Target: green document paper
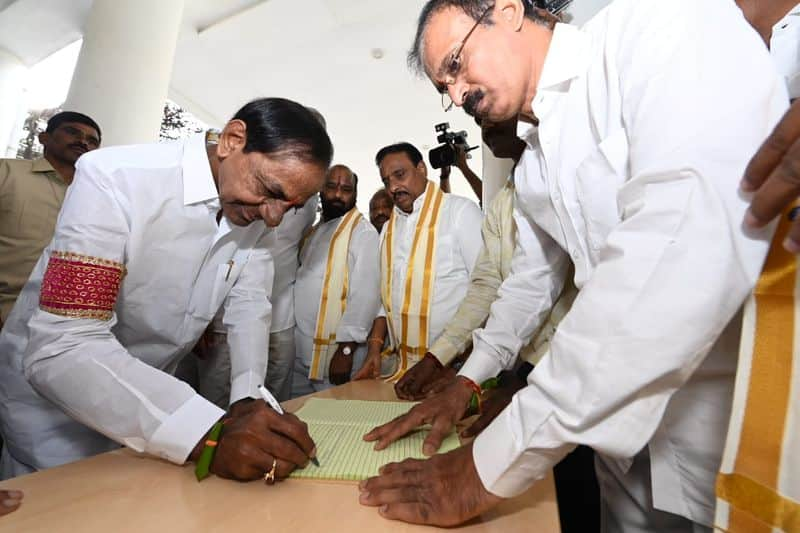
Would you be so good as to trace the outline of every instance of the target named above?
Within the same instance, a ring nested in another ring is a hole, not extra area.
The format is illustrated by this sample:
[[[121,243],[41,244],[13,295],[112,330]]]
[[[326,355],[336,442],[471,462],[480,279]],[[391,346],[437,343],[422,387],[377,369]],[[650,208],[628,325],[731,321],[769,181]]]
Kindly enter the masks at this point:
[[[365,401],[355,400],[339,400],[311,398],[295,414],[308,424],[309,432],[317,447],[317,457],[321,466],[317,467],[310,463],[306,468],[295,470],[290,477],[337,480],[360,480],[377,475],[380,467],[388,463],[401,461],[408,458],[425,458],[422,452],[422,444],[429,429],[421,429],[392,444],[386,450],[374,451],[375,442],[364,442],[363,435],[375,427],[405,413],[416,404],[405,402]],[[442,453],[457,448],[460,444],[457,434],[453,432],[445,438],[438,452]]]

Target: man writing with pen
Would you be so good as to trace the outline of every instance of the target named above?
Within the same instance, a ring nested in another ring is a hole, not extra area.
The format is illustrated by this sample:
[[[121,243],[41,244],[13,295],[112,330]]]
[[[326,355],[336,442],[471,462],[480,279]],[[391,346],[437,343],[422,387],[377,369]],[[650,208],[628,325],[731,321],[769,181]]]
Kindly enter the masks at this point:
[[[81,459],[122,446],[176,463],[196,462],[198,480],[211,473],[238,480],[265,479],[269,484],[306,465],[317,454],[304,422],[267,406],[257,388],[264,383],[271,316],[270,293],[275,268],[268,250],[273,230],[287,210],[301,206],[320,189],[333,152],[328,134],[304,106],[276,97],[248,102],[225,126],[216,145],[201,135],[173,143],[115,147],[86,154],[78,163],[74,182],[64,203],[52,242],[45,250],[0,334],[0,430],[5,441],[0,462],[0,477],[4,479]],[[232,365],[230,406],[226,413],[171,375],[180,359],[189,352],[219,309],[223,309]]]

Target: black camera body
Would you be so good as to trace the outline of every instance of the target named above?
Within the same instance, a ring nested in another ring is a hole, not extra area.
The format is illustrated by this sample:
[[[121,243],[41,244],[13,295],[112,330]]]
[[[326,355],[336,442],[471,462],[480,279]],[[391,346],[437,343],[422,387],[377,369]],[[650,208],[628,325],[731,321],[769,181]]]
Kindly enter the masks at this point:
[[[572,3],[572,0],[531,0],[534,6],[547,11],[555,15],[559,13],[570,4]]]
[[[467,142],[467,131],[453,132],[449,131],[449,123],[441,123],[434,126],[437,134],[437,141],[441,145],[430,150],[428,155],[430,164],[434,169],[438,169],[454,165],[456,156],[456,147],[462,147],[465,151],[469,149]]]

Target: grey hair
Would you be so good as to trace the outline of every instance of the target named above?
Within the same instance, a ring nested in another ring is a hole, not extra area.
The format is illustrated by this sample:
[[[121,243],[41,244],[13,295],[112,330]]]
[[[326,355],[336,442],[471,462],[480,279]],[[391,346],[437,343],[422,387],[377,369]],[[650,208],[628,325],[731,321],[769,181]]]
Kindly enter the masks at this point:
[[[420,76],[426,75],[424,64],[423,50],[424,46],[424,34],[433,16],[446,8],[453,7],[460,9],[474,20],[478,20],[484,12],[494,6],[495,0],[429,0],[423,7],[418,19],[416,34],[412,46],[407,55],[407,65],[415,73]],[[526,17],[539,24],[551,26],[552,22],[542,11],[534,7],[534,3],[530,0],[522,0]],[[481,25],[490,26],[494,24],[491,12],[482,20]]]

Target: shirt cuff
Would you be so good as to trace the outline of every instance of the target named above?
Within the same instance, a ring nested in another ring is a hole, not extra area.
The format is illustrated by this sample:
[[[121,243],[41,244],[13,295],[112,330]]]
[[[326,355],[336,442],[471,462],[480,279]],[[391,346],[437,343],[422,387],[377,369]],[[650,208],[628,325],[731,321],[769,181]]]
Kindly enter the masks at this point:
[[[452,360],[456,358],[459,353],[459,349],[442,334],[435,342],[433,346],[428,351],[437,358],[441,364],[445,366],[449,364]]]
[[[247,371],[232,379],[229,405],[244,398],[250,398],[257,399],[262,398],[257,387],[264,384],[264,379],[259,377],[257,373],[252,371]]]
[[[336,331],[336,339],[337,343],[342,342],[354,342],[360,344],[366,343],[368,330],[365,328],[354,326],[342,325],[340,324]]]
[[[487,491],[504,498],[511,498],[521,494],[537,481],[543,479],[549,470],[563,458],[575,446],[566,444],[555,449],[541,450],[526,450],[519,442],[519,437],[514,430],[514,411],[520,407],[512,405],[505,409],[475,440],[473,446],[473,459],[480,479]]]
[[[153,434],[146,448],[146,452],[177,464],[183,464],[197,444],[216,422],[224,416],[224,411],[199,395],[195,394],[164,421]]]
[[[478,341],[475,345],[472,352],[458,374],[466,377],[479,384],[490,378],[497,376],[504,368],[495,358],[490,355],[487,348],[482,342]]]

